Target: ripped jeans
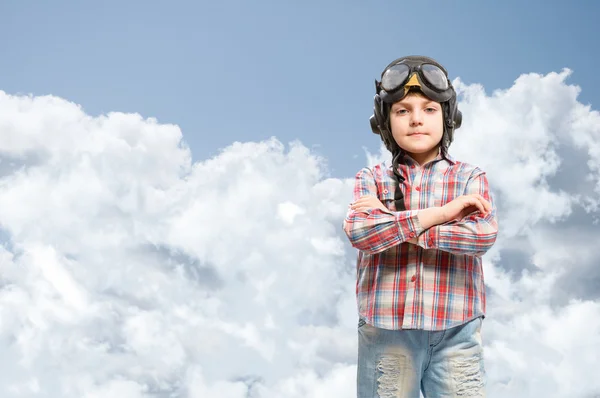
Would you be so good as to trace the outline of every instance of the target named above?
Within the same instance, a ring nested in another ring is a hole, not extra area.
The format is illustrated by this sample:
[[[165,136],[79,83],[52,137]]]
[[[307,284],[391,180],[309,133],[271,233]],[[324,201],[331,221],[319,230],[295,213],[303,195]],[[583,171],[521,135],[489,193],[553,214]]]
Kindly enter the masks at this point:
[[[363,319],[359,320],[358,335],[358,361],[357,386],[358,398],[419,398],[422,391],[424,397],[485,397],[485,375],[481,335],[482,317],[444,331],[406,330],[386,330],[367,325]]]

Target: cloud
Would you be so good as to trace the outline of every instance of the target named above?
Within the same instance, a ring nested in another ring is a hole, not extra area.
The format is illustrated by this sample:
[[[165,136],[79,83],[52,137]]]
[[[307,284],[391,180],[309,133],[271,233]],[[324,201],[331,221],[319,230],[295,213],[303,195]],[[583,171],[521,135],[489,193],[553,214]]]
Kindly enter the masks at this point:
[[[327,178],[326,162],[297,141],[285,145],[275,138],[260,142],[233,143],[213,158],[194,163],[179,128],[134,114],[112,113],[98,117],[89,116],[78,106],[57,97],[12,96],[0,91],[0,346],[1,353],[0,395],[7,397],[106,397],[207,396],[256,398],[354,396],[356,367],[355,253],[340,228],[351,195],[354,170],[344,180]],[[465,119],[450,150],[455,157],[486,169],[500,208],[500,237],[484,262],[489,295],[488,314],[484,327],[490,396],[593,396],[600,388],[592,373],[600,344],[600,301],[596,281],[600,279],[597,224],[600,184],[599,113],[577,102],[579,88],[566,83],[571,72],[521,75],[510,88],[487,95],[482,87],[456,82]],[[379,154],[367,154],[368,165],[388,156],[383,148]]]
[[[323,178],[322,161],[297,142],[287,149],[275,139],[259,143],[234,143],[217,157],[193,165],[178,128],[134,115],[115,113],[98,118],[88,117],[75,105],[54,97],[15,97],[3,93],[0,97],[3,177],[0,181],[0,221],[6,237],[2,254],[0,303],[5,364],[17,364],[2,375],[3,396],[27,396],[36,391],[42,396],[146,396],[169,393],[194,395],[215,391],[244,397],[250,387],[239,379],[254,378],[270,386],[295,373],[298,362],[309,372],[328,369],[339,361],[352,362],[352,339],[337,303],[351,309],[352,273],[346,244],[339,233],[351,182]]]

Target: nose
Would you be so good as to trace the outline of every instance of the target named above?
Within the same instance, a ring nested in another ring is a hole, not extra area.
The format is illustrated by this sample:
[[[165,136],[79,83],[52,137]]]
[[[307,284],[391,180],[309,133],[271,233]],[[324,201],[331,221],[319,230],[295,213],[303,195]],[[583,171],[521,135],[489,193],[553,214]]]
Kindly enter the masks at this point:
[[[420,111],[416,109],[411,112],[411,117],[410,122],[411,126],[423,125],[422,124],[422,115]]]

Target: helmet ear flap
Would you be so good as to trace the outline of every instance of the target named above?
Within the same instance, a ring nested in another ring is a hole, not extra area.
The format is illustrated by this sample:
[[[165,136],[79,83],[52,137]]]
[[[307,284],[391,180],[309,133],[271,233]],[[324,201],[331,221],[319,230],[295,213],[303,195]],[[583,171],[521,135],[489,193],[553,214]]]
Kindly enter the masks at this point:
[[[383,136],[387,129],[386,122],[386,118],[384,115],[383,103],[380,96],[377,93],[374,97],[374,110],[373,114],[370,118],[370,122],[372,130],[374,134],[378,134]]]
[[[461,111],[457,109],[454,116],[454,129],[459,129],[462,124],[462,113]]]
[[[374,110],[373,114],[370,118],[370,125],[374,134],[378,134],[388,150],[393,153],[399,148],[394,140],[389,128],[388,127],[387,112],[386,105],[377,93],[374,98]]]
[[[444,115],[444,131],[442,141],[442,145],[446,153],[448,148],[454,139],[454,131],[460,127],[462,123],[462,112],[458,109],[456,99],[455,97],[443,105]]]
[[[444,125],[445,129],[451,129],[452,131],[457,129],[461,127],[462,123],[462,113],[457,106],[456,99],[454,98],[449,101],[443,105],[444,111]]]

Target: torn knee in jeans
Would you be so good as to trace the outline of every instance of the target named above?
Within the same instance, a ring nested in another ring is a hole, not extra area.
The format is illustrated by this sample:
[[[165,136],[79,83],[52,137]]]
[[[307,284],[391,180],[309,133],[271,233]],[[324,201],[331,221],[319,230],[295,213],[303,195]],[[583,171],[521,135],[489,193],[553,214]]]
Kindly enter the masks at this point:
[[[399,354],[387,354],[382,356],[376,368],[382,373],[378,379],[378,396],[381,398],[394,398],[403,397],[406,387],[406,378],[408,369],[406,356]]]
[[[481,353],[477,353],[469,357],[453,358],[451,361],[451,374],[456,386],[456,396],[475,397],[480,397],[484,396],[484,373]]]

